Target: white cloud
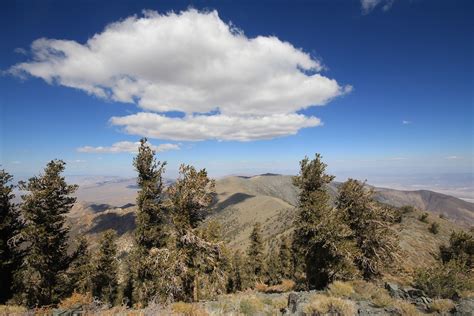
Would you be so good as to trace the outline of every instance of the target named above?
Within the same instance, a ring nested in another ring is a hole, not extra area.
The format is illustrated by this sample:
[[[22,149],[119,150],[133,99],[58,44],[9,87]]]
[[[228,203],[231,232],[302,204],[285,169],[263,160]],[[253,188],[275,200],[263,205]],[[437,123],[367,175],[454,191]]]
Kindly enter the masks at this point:
[[[71,163],[84,163],[87,161],[79,159],[75,159],[75,160],[68,161]]]
[[[361,0],[361,5],[362,11],[364,14],[368,14],[374,10],[378,5],[382,5],[382,11],[386,11],[390,10],[395,0]]]
[[[77,149],[78,152],[89,153],[124,153],[122,152],[134,153],[138,152],[138,148],[141,142],[137,142],[121,141],[123,142],[118,142],[109,147],[105,147],[101,146],[97,147],[86,146],[78,148]],[[166,143],[167,144],[162,144],[155,146],[150,144],[150,147],[157,152],[162,152],[172,150],[177,150],[181,148],[178,144],[174,144]]]
[[[445,157],[445,159],[453,160],[457,159],[461,159],[461,157],[457,156],[447,156],[449,157]]]
[[[404,120],[402,122],[403,125],[407,125],[412,124],[412,121]]]
[[[246,141],[260,139],[268,139],[280,136],[296,134],[300,128],[317,126],[321,124],[320,119],[293,113],[289,114],[278,114],[263,116],[229,116],[220,114],[216,115],[201,115],[187,116],[183,118],[170,118],[163,115],[152,113],[140,113],[123,117],[115,117],[111,118],[111,123],[115,125],[120,125],[125,127],[125,131],[131,134],[143,135],[153,138],[160,138],[176,140],[196,141],[208,139],[227,140]]]
[[[312,106],[322,106],[334,98],[350,91],[352,86],[341,86],[337,81],[319,74],[324,68],[320,61],[302,50],[273,36],[258,36],[251,39],[230,23],[223,22],[216,11],[205,12],[189,9],[178,14],[174,13],[162,14],[152,11],[145,12],[143,17],[134,16],[107,26],[104,31],[95,35],[83,44],[71,40],[39,39],[31,44],[32,60],[12,66],[8,72],[18,76],[28,75],[40,78],[51,84],[57,84],[82,90],[97,97],[109,100],[134,103],[146,111],[161,114],[153,116],[167,122],[179,122],[180,126],[190,127],[191,122],[200,136],[191,138],[203,139],[207,137],[218,139],[240,139],[247,140],[277,137],[296,133],[301,128],[319,125],[319,119],[295,113]],[[178,129],[168,129],[165,134],[162,127],[153,125],[152,132],[144,133],[147,121],[139,123],[134,115],[133,125],[124,127],[130,132],[140,130],[139,135],[147,135],[163,139],[189,139],[188,135],[183,137]],[[291,128],[286,124],[281,128],[276,125],[253,128],[259,120],[276,123],[277,117],[281,122],[286,115],[291,121]],[[183,112],[184,120],[167,119],[166,114],[170,111]],[[228,129],[239,129],[245,136],[236,136],[221,134]],[[127,116],[121,120],[113,117],[112,122],[125,122],[131,119]],[[203,119],[198,113],[217,113]],[[253,129],[244,132],[251,125]],[[224,127],[225,122],[232,125]]]

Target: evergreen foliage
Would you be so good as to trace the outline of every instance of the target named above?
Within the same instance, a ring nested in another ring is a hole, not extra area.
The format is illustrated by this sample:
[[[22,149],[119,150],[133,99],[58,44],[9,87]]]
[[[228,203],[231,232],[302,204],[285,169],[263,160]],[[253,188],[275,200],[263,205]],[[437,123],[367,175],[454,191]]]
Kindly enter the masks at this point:
[[[99,298],[102,302],[110,305],[114,305],[116,301],[118,290],[118,279],[117,275],[118,271],[116,237],[116,233],[112,230],[107,230],[102,234],[98,250],[94,257],[92,276],[92,293],[94,297]]]
[[[444,264],[450,262],[448,261],[456,260],[463,263],[468,270],[474,269],[474,232],[471,231],[467,232],[462,231],[458,232],[452,232],[451,237],[450,235],[449,245],[442,245],[440,248],[440,258]]]
[[[278,255],[279,261],[280,262],[279,269],[280,269],[279,273],[281,278],[284,279],[291,279],[292,275],[293,267],[293,263],[291,251],[291,245],[289,240],[287,236],[283,236],[280,240],[280,247]]]
[[[390,228],[394,215],[389,209],[382,206],[373,199],[373,190],[366,188],[363,183],[353,179],[349,179],[339,188],[339,195],[336,203],[338,210],[344,214],[345,221],[349,226],[353,233],[352,235],[359,250],[355,260],[365,279],[370,279],[380,275],[382,268],[393,262],[396,257],[398,249],[398,239],[396,233]]]
[[[210,211],[209,207],[213,198],[215,181],[209,179],[205,169],[197,171],[193,166],[181,165],[179,171],[179,176],[176,182],[168,189],[169,203],[173,221],[176,241],[175,248],[181,255],[182,264],[185,268],[185,272],[182,276],[182,299],[196,301],[201,298],[211,296],[225,292],[227,281],[226,267],[228,263],[222,242],[216,242],[217,236],[197,230],[199,224]]]
[[[247,259],[240,250],[236,250],[232,258],[231,267],[229,274],[228,292],[234,293],[235,292],[244,290],[248,287],[249,283],[247,274],[246,263]]]
[[[267,255],[265,267],[266,277],[266,281],[265,283],[269,285],[275,285],[281,283],[282,279],[281,270],[281,264],[279,256],[279,253],[276,247],[271,247]]]
[[[250,236],[250,244],[247,251],[248,261],[248,269],[249,267],[251,281],[255,284],[257,282],[262,284],[265,271],[265,262],[264,247],[262,233],[262,229],[261,225],[258,221],[254,226]]]
[[[68,229],[65,224],[65,216],[70,210],[76,199],[70,196],[78,186],[67,184],[61,175],[65,168],[65,163],[60,160],[53,160],[47,164],[42,175],[30,178],[27,182],[20,182],[20,189],[29,192],[22,196],[22,202],[21,212],[26,224],[20,233],[20,238],[24,240],[25,254],[16,276],[17,299],[26,306],[47,305],[57,303],[64,294],[64,289],[67,279],[65,274],[70,262],[70,258],[67,253]]]
[[[163,202],[163,181],[162,176],[166,163],[156,162],[155,153],[148,144],[146,138],[142,138],[140,142],[138,153],[133,162],[134,166],[138,173],[137,182],[139,189],[137,199],[137,205],[136,226],[134,234],[135,240],[135,246],[132,251],[130,263],[132,263],[131,269],[133,289],[133,294],[134,302],[145,306],[154,296],[158,290],[154,284],[154,281],[156,272],[150,264],[149,256],[152,249],[165,247],[169,242],[169,217]]]
[[[13,201],[14,197],[13,191],[14,187],[11,183],[13,177],[4,170],[0,170],[0,285],[0,304],[4,303],[13,296],[12,289],[14,272],[19,265],[21,260],[21,253],[18,247],[15,246],[15,238],[19,233],[23,226],[23,224],[19,218],[19,213]]]
[[[300,162],[300,174],[294,178],[294,183],[300,190],[298,209],[299,213],[295,222],[295,231],[294,235],[296,251],[304,257],[304,267],[306,276],[305,287],[311,289],[321,289],[334,280],[340,278],[345,279],[354,274],[354,268],[352,262],[354,252],[354,245],[351,240],[352,232],[345,223],[340,213],[335,210],[330,204],[330,196],[325,187],[335,178],[325,173],[326,165],[322,162],[320,154],[316,154],[314,159],[310,161],[307,157]]]
[[[92,273],[91,256],[88,248],[89,246],[87,240],[84,236],[80,236],[78,240],[78,245],[76,250],[73,254],[71,260],[71,264],[69,268],[68,274],[69,278],[69,291],[72,291],[83,294],[91,293],[92,288],[91,271]]]

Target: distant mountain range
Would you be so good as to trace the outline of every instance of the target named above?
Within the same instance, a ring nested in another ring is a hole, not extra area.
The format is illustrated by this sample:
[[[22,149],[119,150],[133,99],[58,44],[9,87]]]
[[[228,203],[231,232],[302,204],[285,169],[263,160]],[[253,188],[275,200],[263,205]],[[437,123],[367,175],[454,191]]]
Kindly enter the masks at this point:
[[[269,247],[281,236],[291,232],[296,214],[296,207],[298,199],[298,189],[293,185],[291,176],[266,174],[251,177],[235,176],[226,177],[216,181],[216,193],[212,211],[207,220],[218,220],[223,227],[224,237],[231,248],[244,249],[247,245],[252,226],[256,222],[262,223],[266,243]],[[446,195],[426,190],[412,191],[404,191],[382,188],[375,188],[375,196],[378,201],[394,206],[412,205],[420,210],[411,214],[407,214],[402,222],[395,227],[399,233],[401,246],[407,253],[407,259],[414,267],[421,261],[429,264],[433,259],[432,254],[437,251],[440,244],[448,242],[450,231],[464,229],[474,225],[474,204]],[[121,248],[125,250],[131,245],[131,232],[135,225],[135,200],[137,189],[134,179],[114,179],[108,181],[88,182],[80,187],[77,193],[78,201],[70,214],[69,219],[72,229],[72,235],[85,234],[96,240],[97,234],[108,229],[115,229],[120,237]],[[422,222],[417,219],[420,214],[425,211],[430,213],[429,221],[440,223],[440,233],[435,236],[428,231],[428,224]],[[334,182],[329,185],[328,189],[332,197],[336,197],[340,183]],[[438,214],[443,214],[447,219],[440,218]]]

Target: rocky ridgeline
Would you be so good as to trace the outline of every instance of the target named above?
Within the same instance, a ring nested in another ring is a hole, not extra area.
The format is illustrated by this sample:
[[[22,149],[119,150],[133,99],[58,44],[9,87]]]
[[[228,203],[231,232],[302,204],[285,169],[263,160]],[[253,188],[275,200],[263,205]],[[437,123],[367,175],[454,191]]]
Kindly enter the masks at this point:
[[[430,313],[430,305],[434,300],[426,296],[422,290],[410,287],[402,287],[393,283],[385,283],[385,288],[393,299],[402,300],[410,303],[414,305],[420,313]],[[304,310],[304,306],[309,303],[311,298],[315,294],[322,292],[310,291],[308,292],[293,292],[288,295],[288,306],[280,311],[283,315],[300,316],[307,315]],[[370,315],[385,315],[402,316],[405,314],[395,307],[383,307],[385,308],[376,307],[369,301],[352,301],[356,305],[357,315],[369,316]],[[474,316],[474,298],[458,298],[455,302],[455,306],[450,312],[441,314],[444,315],[467,316]],[[336,311],[323,314],[315,314],[311,316],[336,316],[341,315]]]

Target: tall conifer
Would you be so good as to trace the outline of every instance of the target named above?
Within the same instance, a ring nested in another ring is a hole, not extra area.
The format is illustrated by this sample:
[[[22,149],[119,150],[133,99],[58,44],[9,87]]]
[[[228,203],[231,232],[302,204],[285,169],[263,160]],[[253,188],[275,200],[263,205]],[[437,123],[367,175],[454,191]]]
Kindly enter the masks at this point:
[[[26,226],[22,229],[20,234],[25,243],[25,254],[20,268],[16,276],[16,282],[19,299],[23,304],[29,306],[54,304],[58,302],[65,293],[64,288],[67,281],[66,274],[69,264],[70,258],[67,253],[69,228],[65,224],[66,220],[65,216],[71,209],[76,199],[70,195],[76,190],[77,186],[67,184],[62,174],[65,168],[65,162],[58,160],[53,160],[47,164],[43,174],[31,178],[26,182],[20,182],[20,189],[29,192],[21,197],[23,201],[21,210]]]
[[[0,305],[12,297],[12,289],[14,272],[19,266],[21,258],[19,248],[15,246],[14,238],[17,236],[22,227],[22,223],[20,220],[18,211],[15,204],[13,202],[14,196],[13,191],[14,187],[11,183],[13,177],[4,170],[0,170],[0,285]]]

